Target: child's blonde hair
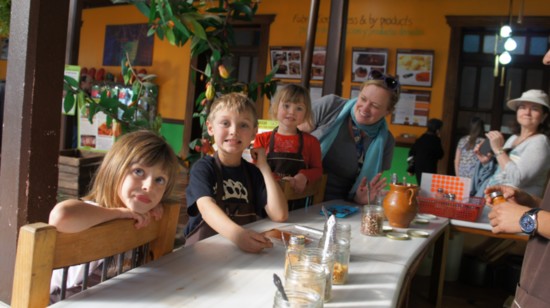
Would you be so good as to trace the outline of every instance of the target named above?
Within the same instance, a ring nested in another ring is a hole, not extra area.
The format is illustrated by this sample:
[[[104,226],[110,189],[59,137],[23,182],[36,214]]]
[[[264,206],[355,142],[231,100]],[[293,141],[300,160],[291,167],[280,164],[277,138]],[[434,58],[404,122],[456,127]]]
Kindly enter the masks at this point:
[[[168,177],[164,194],[161,201],[166,201],[170,196],[176,181],[180,166],[177,157],[170,146],[162,137],[150,131],[145,130],[141,130],[125,134],[114,143],[113,147],[109,150],[94,177],[91,189],[89,193],[84,199],[93,201],[104,207],[111,208],[118,208],[127,206],[122,201],[118,195],[118,190],[131,165],[135,163],[139,163],[148,166],[153,166],[159,163],[162,163],[162,171],[166,173]]]
[[[252,101],[245,95],[241,93],[230,93],[221,96],[215,100],[210,109],[208,120],[211,124],[214,120],[217,112],[221,110],[226,110],[234,112],[241,114],[245,112],[250,112],[253,117],[253,121],[254,127],[258,127],[258,117],[256,109],[255,103]]]
[[[304,120],[309,126],[313,126],[312,113],[312,105],[310,95],[308,90],[304,87],[300,85],[293,84],[289,84],[284,86],[276,92],[274,97],[273,97],[271,109],[271,114],[274,119],[278,118],[277,117],[278,108],[281,102],[298,103],[304,103],[306,108]]]

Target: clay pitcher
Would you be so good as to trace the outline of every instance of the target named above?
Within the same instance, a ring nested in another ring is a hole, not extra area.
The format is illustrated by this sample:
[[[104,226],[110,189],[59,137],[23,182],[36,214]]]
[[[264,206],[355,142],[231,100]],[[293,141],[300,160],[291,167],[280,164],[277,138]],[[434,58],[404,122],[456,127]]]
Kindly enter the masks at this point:
[[[419,186],[407,184],[409,185],[390,184],[390,189],[383,201],[384,212],[389,222],[390,226],[400,228],[408,228],[410,223],[416,216],[418,209],[416,198],[418,189]]]

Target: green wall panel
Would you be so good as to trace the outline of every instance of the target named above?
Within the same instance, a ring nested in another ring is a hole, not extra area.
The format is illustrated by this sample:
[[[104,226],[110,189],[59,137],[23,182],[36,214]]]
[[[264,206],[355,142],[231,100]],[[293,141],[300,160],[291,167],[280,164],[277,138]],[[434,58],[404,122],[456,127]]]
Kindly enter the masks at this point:
[[[161,128],[161,134],[173,148],[176,154],[179,154],[182,148],[184,125],[176,123],[169,123],[163,122]]]

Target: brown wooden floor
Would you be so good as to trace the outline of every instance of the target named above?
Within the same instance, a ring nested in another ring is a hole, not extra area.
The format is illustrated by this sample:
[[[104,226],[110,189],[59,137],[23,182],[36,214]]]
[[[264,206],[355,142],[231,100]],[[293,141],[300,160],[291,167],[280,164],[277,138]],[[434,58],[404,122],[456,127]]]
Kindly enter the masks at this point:
[[[508,291],[501,287],[493,287],[485,286],[481,287],[472,285],[459,280],[451,282],[445,282],[443,293],[442,308],[449,308],[479,307],[488,308],[502,308],[509,296],[513,295],[513,292]],[[408,308],[424,308],[433,307],[427,299],[428,294],[429,276],[420,276],[416,275],[413,279],[411,287],[411,292],[409,296],[409,303]]]

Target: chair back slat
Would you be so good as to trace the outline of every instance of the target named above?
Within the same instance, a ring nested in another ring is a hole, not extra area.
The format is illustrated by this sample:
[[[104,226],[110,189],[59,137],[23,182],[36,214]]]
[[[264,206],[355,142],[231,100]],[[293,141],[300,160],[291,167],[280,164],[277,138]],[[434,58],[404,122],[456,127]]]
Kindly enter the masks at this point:
[[[180,204],[165,204],[162,220],[152,222],[145,228],[135,229],[133,220],[123,219],[109,221],[77,233],[58,233],[55,227],[44,223],[36,223],[23,226],[20,230],[16,256],[16,260],[12,296],[12,307],[46,307],[49,303],[49,295],[52,273],[54,269],[87,263],[93,261],[124,253],[138,247],[148,244],[150,252],[143,257],[145,262],[156,259],[172,251],[174,243],[177,224],[179,218]]]

